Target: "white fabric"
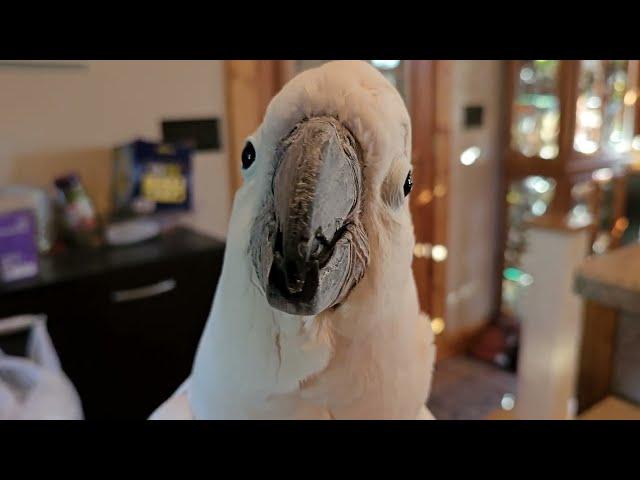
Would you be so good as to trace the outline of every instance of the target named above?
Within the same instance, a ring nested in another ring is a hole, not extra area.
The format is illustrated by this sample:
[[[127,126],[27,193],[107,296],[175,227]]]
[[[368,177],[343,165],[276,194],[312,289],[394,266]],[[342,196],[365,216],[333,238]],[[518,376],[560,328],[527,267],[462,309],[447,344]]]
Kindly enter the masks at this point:
[[[59,359],[47,331],[44,319],[40,317],[32,317],[26,358],[7,355],[0,350],[0,420],[83,420],[82,406],[77,391],[61,369]],[[26,318],[21,316],[19,323],[15,318],[0,320],[0,326],[9,324],[18,325]]]

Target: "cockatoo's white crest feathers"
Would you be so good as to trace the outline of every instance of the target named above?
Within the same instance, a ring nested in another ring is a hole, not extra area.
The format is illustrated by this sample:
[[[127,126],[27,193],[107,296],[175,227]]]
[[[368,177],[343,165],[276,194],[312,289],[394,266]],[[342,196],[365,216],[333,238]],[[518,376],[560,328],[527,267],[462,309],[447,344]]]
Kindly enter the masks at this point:
[[[371,180],[380,184],[388,170],[393,159],[400,159],[408,165],[411,159],[405,156],[410,148],[410,120],[402,99],[399,94],[388,81],[374,67],[363,61],[338,61],[327,63],[317,68],[302,72],[288,83],[285,87],[272,101],[267,110],[263,124],[271,143],[275,143],[289,132],[293,126],[306,117],[326,115],[336,117],[348,127],[361,144],[367,165],[375,160],[368,155],[374,152],[376,162],[383,162],[375,169],[379,177]],[[292,104],[302,108],[298,110],[290,108]]]

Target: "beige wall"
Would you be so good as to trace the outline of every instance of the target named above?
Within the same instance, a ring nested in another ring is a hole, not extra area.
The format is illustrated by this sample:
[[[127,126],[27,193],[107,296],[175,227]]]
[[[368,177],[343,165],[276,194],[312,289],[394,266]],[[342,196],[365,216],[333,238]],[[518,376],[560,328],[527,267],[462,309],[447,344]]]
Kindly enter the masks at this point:
[[[221,128],[225,128],[224,115],[223,65],[221,61],[89,61],[86,69],[53,69],[0,67],[0,184],[21,183],[50,187],[53,177],[72,170],[79,172],[98,208],[103,212],[109,207],[110,153],[113,146],[127,142],[137,137],[161,140],[161,119],[215,116],[221,119]],[[226,136],[222,130],[222,151],[196,154],[194,161],[195,175],[195,211],[185,216],[184,221],[205,232],[215,235],[225,235],[230,207],[229,179],[226,155],[224,151]]]
[[[496,232],[500,143],[502,87],[502,61],[472,61],[454,61],[451,110],[453,130],[451,150],[448,230],[447,288],[448,296],[446,322],[448,332],[479,326],[490,317],[494,295],[495,255],[498,242]],[[482,105],[484,109],[484,122],[482,128],[464,129],[464,106]],[[463,166],[459,160],[460,152],[474,144],[483,150],[482,156],[473,166]]]

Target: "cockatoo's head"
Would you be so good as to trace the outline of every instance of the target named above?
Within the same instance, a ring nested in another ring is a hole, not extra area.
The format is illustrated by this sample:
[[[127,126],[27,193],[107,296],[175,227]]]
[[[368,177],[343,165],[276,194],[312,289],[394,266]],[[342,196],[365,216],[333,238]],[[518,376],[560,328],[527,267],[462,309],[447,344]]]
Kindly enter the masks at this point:
[[[295,315],[314,315],[347,302],[352,290],[377,262],[387,259],[406,272],[410,271],[413,232],[406,198],[412,186],[410,158],[411,131],[409,117],[401,97],[391,84],[373,67],[363,61],[335,61],[302,73],[290,81],[270,103],[261,126],[247,139],[242,155],[243,183],[235,202],[250,202],[251,212],[248,253],[256,284],[273,308]],[[383,267],[376,270],[385,275]]]

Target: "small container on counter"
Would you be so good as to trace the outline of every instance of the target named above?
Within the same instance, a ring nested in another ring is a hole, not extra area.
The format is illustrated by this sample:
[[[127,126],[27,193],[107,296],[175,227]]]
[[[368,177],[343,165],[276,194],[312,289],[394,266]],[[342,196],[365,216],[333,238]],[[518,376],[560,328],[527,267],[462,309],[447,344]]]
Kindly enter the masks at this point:
[[[70,174],[56,179],[55,184],[58,192],[59,206],[62,210],[62,216],[63,230],[66,234],[67,239],[73,244],[79,246],[94,247],[102,245],[102,232],[101,223],[95,208],[82,183],[78,175],[74,174]]]
[[[36,223],[34,212],[28,209],[0,212],[0,281],[5,282],[11,282],[37,276],[39,269],[39,262],[38,249],[36,241]]]

